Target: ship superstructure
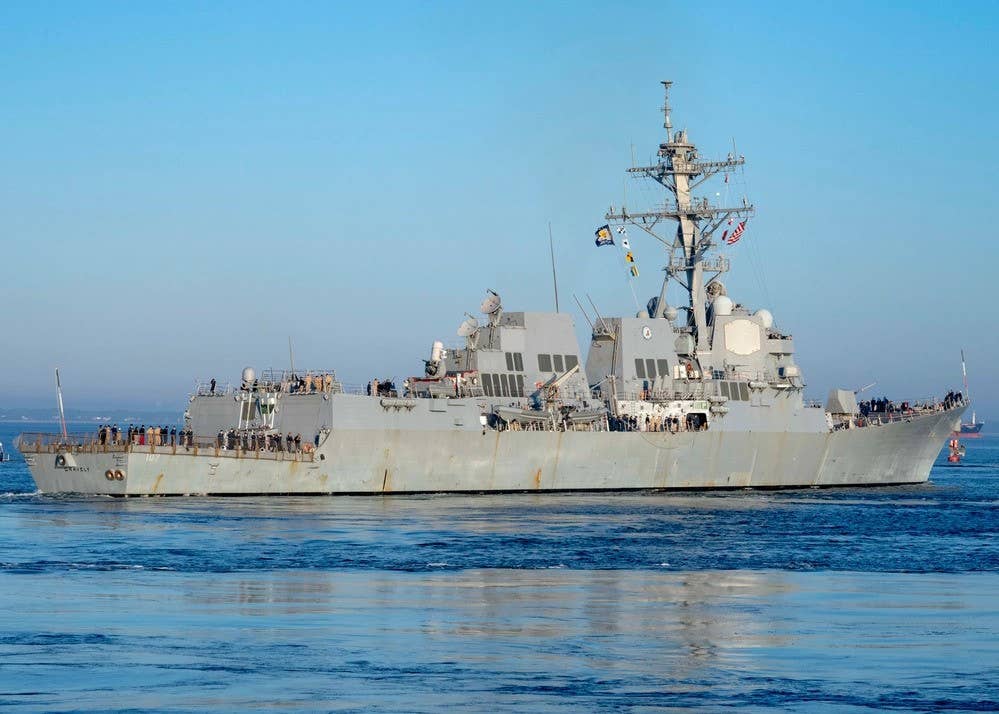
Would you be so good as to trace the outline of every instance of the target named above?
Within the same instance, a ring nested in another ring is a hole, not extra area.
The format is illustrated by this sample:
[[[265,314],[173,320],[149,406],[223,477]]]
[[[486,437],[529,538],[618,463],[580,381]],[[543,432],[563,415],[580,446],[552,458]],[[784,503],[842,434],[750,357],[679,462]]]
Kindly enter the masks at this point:
[[[768,309],[751,310],[730,298],[721,279],[730,263],[717,249],[743,231],[753,205],[716,206],[696,192],[711,178],[743,166],[743,157],[732,154],[720,161],[703,161],[686,132],[672,128],[669,82],[664,82],[664,141],[659,144],[657,163],[628,170],[662,187],[664,202],[651,211],[610,210],[604,218],[615,226],[649,236],[666,248],[665,279],[637,316],[600,317],[594,322],[587,356],[583,361],[571,317],[563,312],[506,312],[498,294],[489,290],[480,307],[483,319],[467,314],[456,333],[464,342],[450,349],[435,340],[421,372],[400,384],[374,378],[362,389],[345,388],[332,370],[244,371],[238,385],[217,389],[214,381],[199,386],[191,398],[179,436],[167,436],[150,429],[123,428],[94,435],[23,434],[17,442],[41,491],[121,495],[378,493],[727,488],[879,485],[924,482],[943,442],[959,425],[966,401],[927,402],[884,414],[861,414],[853,390],[832,390],[825,405],[806,402],[792,337],[778,329]],[[669,285],[676,283],[684,294],[683,304],[668,304]]]

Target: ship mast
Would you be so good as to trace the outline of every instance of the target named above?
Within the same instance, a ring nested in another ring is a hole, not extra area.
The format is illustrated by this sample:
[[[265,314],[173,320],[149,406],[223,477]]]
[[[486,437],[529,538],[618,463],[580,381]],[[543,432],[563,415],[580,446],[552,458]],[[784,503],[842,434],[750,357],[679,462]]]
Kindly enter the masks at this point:
[[[665,198],[658,210],[633,213],[623,206],[618,213],[612,209],[604,216],[606,220],[633,225],[659,240],[667,249],[669,257],[658,302],[652,317],[662,317],[666,309],[666,292],[670,279],[676,280],[688,294],[688,327],[693,331],[697,352],[709,351],[706,317],[706,285],[728,269],[728,261],[722,256],[706,259],[706,255],[714,246],[713,235],[730,218],[751,216],[755,208],[744,198],[740,207],[715,207],[706,198],[696,197],[691,192],[716,174],[743,165],[745,159],[730,153],[724,161],[700,162],[696,146],[688,141],[686,130],[673,131],[669,95],[672,81],[663,81],[665,100],[662,108],[667,139],[658,146],[659,161],[655,165],[630,167],[627,172],[657,181],[665,190]],[[661,221],[676,221],[677,227],[673,237],[664,236],[658,226]],[[705,273],[712,273],[711,277],[705,281]]]

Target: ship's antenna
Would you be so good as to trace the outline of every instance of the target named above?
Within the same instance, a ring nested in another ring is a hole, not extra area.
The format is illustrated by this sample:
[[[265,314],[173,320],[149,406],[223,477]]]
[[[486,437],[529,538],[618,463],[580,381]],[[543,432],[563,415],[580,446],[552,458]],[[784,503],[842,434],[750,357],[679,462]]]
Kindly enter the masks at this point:
[[[63,439],[68,438],[65,417],[62,392],[61,389],[61,384],[59,372],[59,368],[55,368],[55,375],[57,387],[57,398]]]
[[[669,100],[669,92],[673,82],[668,80],[661,81],[661,83],[664,87],[664,104],[662,108],[664,115],[664,127],[667,132],[667,142],[672,141],[672,133],[671,110]]]
[[[592,299],[588,293],[587,293],[586,297],[590,303],[593,308],[598,319],[602,325],[605,330],[609,335],[610,331]]]
[[[551,223],[549,220],[548,226],[550,250],[552,267],[553,285],[554,289],[555,309],[556,313],[559,313],[559,303],[556,268],[555,261]]]
[[[293,376],[295,372],[294,366],[294,362],[291,336],[289,336],[288,339],[289,352],[290,362],[290,370]]]
[[[967,373],[966,368],[964,352],[962,347],[961,352],[962,371],[963,379],[964,390],[966,399],[969,403],[971,400],[970,395],[970,391],[968,385]]]
[[[595,326],[593,322],[589,317],[577,296],[573,293],[573,297],[591,328],[591,331],[595,331]]]

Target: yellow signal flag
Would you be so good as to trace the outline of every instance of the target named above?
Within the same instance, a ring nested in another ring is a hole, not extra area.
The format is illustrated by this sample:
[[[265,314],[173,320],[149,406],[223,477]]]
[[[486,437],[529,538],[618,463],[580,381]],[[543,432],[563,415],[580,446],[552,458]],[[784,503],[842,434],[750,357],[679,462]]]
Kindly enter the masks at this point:
[[[635,262],[633,254],[630,250],[625,255],[625,260],[630,263],[634,263]]]
[[[639,277],[639,272],[637,266],[633,265],[632,265],[630,269],[630,274],[631,272],[632,277]]]

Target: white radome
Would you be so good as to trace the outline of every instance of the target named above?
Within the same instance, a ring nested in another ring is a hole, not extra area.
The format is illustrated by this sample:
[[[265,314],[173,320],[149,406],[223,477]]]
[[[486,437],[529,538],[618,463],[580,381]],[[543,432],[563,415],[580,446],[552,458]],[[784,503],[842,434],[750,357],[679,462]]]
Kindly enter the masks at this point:
[[[716,297],[712,303],[712,311],[715,316],[724,316],[731,315],[733,307],[733,301],[727,296],[721,295]]]

